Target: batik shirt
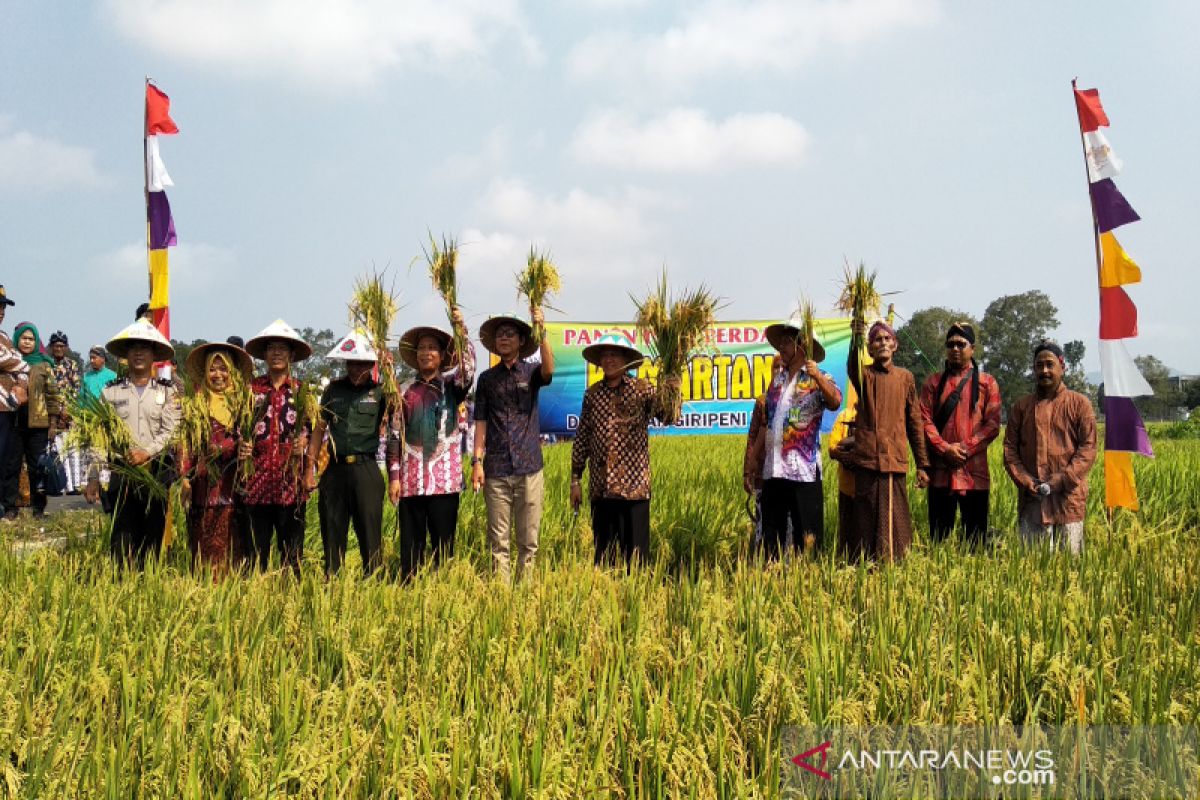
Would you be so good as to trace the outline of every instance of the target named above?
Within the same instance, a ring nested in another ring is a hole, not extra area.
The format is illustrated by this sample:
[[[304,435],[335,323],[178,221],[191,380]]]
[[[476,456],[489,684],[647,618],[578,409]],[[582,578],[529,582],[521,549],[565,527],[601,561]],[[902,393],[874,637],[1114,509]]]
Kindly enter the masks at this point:
[[[296,378],[288,378],[278,389],[274,387],[269,376],[263,375],[254,379],[250,385],[254,396],[256,422],[253,431],[253,474],[245,483],[245,503],[249,505],[291,505],[304,502],[307,498],[301,478],[302,456],[306,447],[310,430],[299,418],[299,411],[295,405],[295,396],[300,384]]]
[[[78,362],[68,356],[54,364],[53,369],[55,380],[60,390],[64,395],[65,402],[70,403],[74,401],[80,389],[81,383],[81,374]]]
[[[631,500],[644,500],[650,497],[651,481],[648,445],[648,425],[652,417],[658,416],[654,409],[654,389],[644,380],[634,380],[625,374],[614,388],[603,380],[589,388],[585,394],[572,451],[572,478],[578,480],[590,463],[589,493],[593,499],[608,498]]]
[[[387,438],[387,465],[390,479],[400,481],[402,497],[459,493],[463,487],[462,438],[459,426],[459,407],[465,399],[474,378],[474,355],[472,346],[467,342],[463,362],[429,381],[416,377],[401,384],[403,425],[393,424]]]
[[[800,482],[812,482],[821,479],[822,467],[820,452],[820,429],[825,407],[825,399],[816,381],[799,372],[789,375],[787,371],[781,370],[775,374],[766,396],[765,416],[766,420],[763,479],[783,479]],[[834,386],[837,402],[841,403],[841,392]],[[832,384],[832,379],[827,373],[820,374]]]

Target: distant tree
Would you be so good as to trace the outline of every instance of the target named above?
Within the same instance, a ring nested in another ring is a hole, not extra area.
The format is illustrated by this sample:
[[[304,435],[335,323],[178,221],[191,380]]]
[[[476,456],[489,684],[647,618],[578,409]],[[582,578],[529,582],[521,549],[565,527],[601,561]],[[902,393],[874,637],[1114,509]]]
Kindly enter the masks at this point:
[[[987,345],[983,360],[984,369],[995,377],[999,385],[1004,407],[1009,409],[1015,400],[1032,390],[1032,352],[1037,342],[1058,326],[1057,309],[1048,296],[1039,290],[1032,290],[1021,294],[1004,296],[991,302],[985,311],[981,326]]]
[[[900,343],[900,348],[895,357],[896,364],[910,370],[914,375],[918,390],[929,376],[943,369],[946,332],[954,322],[969,321],[975,328],[978,336],[981,327],[974,318],[963,312],[939,306],[918,310],[897,330],[897,337]],[[975,360],[979,360],[982,349],[982,339],[977,339]]]
[[[337,344],[340,338],[330,329],[317,330],[311,327],[305,327],[297,331],[300,336],[313,347],[313,355],[307,359],[293,366],[293,375],[303,380],[318,380],[323,377],[334,377],[336,373],[336,364],[325,356]]]
[[[1086,345],[1080,340],[1070,340],[1063,345],[1066,370],[1064,381],[1069,388],[1085,395],[1095,403],[1096,399],[1096,387],[1088,381],[1083,366],[1083,362],[1086,351]]]
[[[171,342],[175,352],[174,359],[177,365],[180,376],[185,375],[186,371],[185,365],[189,354],[197,347],[207,342],[207,340],[201,339],[196,339],[189,343],[172,339]]]
[[[1133,359],[1139,370],[1154,391],[1154,395],[1135,398],[1134,403],[1145,420],[1169,420],[1178,418],[1180,408],[1185,405],[1185,399],[1182,393],[1171,385],[1169,368],[1154,355],[1143,355]]]
[[[1200,407],[1200,379],[1193,379],[1186,382],[1183,389],[1184,401],[1184,406],[1189,409],[1195,409]]]

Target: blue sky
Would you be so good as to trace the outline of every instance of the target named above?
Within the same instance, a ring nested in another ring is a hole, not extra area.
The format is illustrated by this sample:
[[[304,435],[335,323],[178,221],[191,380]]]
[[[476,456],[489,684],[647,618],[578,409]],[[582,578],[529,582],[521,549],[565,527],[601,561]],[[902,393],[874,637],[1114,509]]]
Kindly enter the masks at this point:
[[[512,279],[531,243],[551,248],[564,276],[563,319],[625,319],[633,312],[628,294],[649,288],[664,263],[676,284],[706,282],[728,300],[727,318],[786,317],[802,291],[829,308],[844,256],[875,267],[902,315],[930,305],[952,305],[979,316],[994,297],[1039,288],[1059,305],[1060,339],[1083,338],[1096,369],[1097,294],[1086,185],[1069,81],[1099,88],[1111,121],[1107,136],[1126,167],[1116,183],[1144,219],[1116,233],[1143,269],[1145,283],[1129,288],[1141,316],[1134,353],[1155,353],[1175,369],[1200,373],[1200,351],[1190,342],[1187,306],[1200,294],[1196,249],[1189,240],[1199,206],[1190,191],[1200,183],[1192,137],[1198,128],[1200,6],[1190,3],[713,0],[699,3],[602,0],[436,2],[432,0],[0,0],[0,281],[18,302],[5,323],[32,318],[45,333],[62,327],[79,350],[124,326],[146,292],[141,152],[142,80],[150,74],[169,95],[181,133],[162,142],[180,245],[171,252],[173,336],[184,339],[250,335],[281,315],[294,325],[342,328],[354,276],[390,263],[405,294],[400,327],[445,319],[420,267],[407,271],[428,230],[460,237],[461,296],[473,329],[490,313],[517,307]]]

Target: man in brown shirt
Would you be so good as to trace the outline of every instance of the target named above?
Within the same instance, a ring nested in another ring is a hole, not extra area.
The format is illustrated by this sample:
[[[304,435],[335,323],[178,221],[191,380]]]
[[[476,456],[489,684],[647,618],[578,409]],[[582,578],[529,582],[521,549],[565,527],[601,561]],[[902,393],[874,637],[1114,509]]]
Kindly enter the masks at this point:
[[[859,397],[852,444],[847,445],[847,461],[854,466],[855,496],[852,523],[843,544],[850,558],[867,557],[894,560],[903,557],[912,543],[912,525],[907,496],[908,449],[911,448],[916,463],[917,486],[924,489],[928,483],[928,461],[921,414],[913,375],[891,360],[898,347],[893,329],[881,320],[871,326],[867,338],[868,351],[873,361],[859,373],[859,356],[852,346],[848,363],[848,375]],[[856,322],[857,331],[861,331],[862,323]]]
[[[648,426],[652,418],[673,422],[664,418],[665,412],[656,407],[656,392],[646,380],[634,380],[626,372],[642,364],[643,357],[623,335],[612,333],[582,351],[584,358],[604,371],[603,379],[589,388],[585,394],[572,450],[571,505],[576,511],[582,501],[581,479],[585,469],[591,465],[589,489],[596,564],[616,555],[613,551],[618,546],[627,566],[636,556],[645,562],[649,557],[649,525],[650,471],[648,444]]]
[[[1010,412],[1004,442],[1005,469],[1019,490],[1019,528],[1025,541],[1048,540],[1053,545],[1066,541],[1072,553],[1078,554],[1082,548],[1089,473],[1096,458],[1096,420],[1090,401],[1084,396],[1067,388],[1063,383],[1065,364],[1063,349],[1054,341],[1044,340],[1035,348],[1033,369],[1038,391],[1018,400]]]

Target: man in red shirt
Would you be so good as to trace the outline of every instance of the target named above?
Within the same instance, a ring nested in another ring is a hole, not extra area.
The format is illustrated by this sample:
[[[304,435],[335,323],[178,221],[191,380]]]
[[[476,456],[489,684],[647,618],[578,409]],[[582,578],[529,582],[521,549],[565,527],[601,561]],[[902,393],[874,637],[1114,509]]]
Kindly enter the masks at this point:
[[[975,331],[971,323],[957,322],[948,329],[945,340],[945,370],[926,379],[920,395],[921,412],[931,463],[928,503],[931,536],[934,541],[944,540],[954,528],[956,514],[960,513],[965,534],[972,544],[983,543],[988,527],[990,484],[987,448],[998,435],[1000,427],[1001,399],[997,381],[990,375],[982,372],[974,359]]]

